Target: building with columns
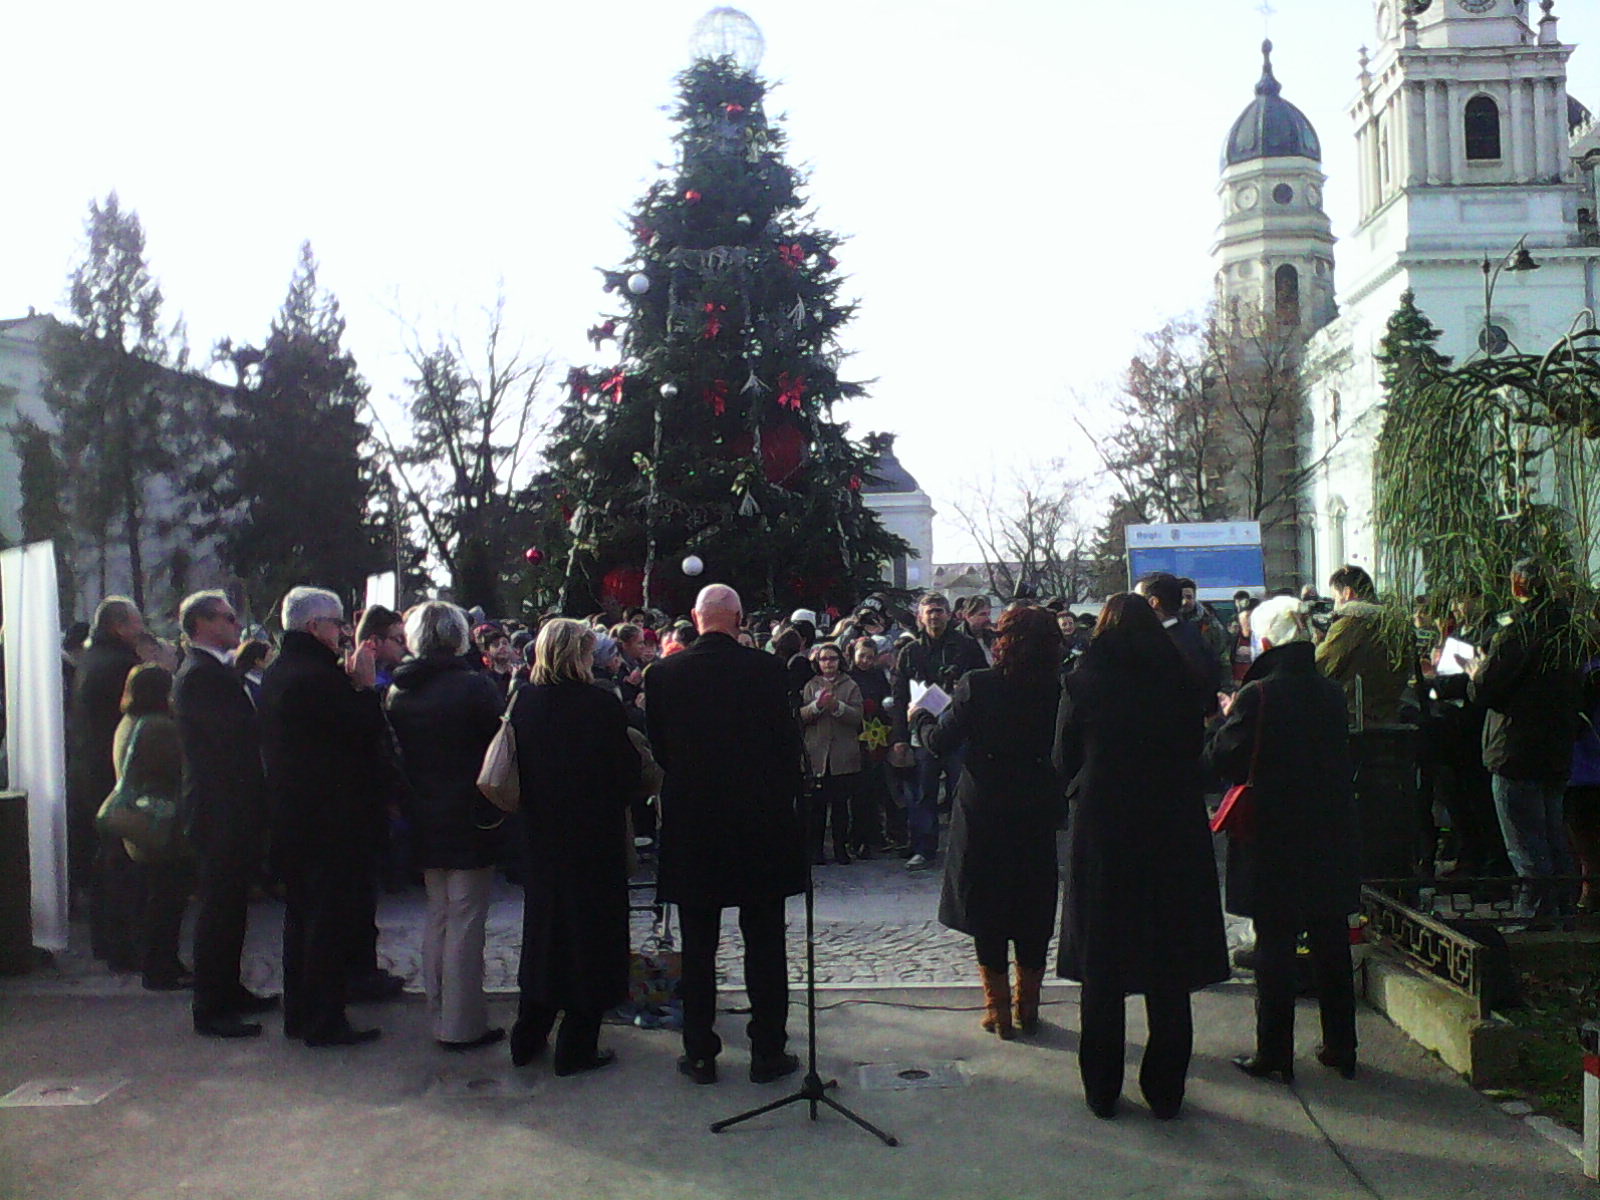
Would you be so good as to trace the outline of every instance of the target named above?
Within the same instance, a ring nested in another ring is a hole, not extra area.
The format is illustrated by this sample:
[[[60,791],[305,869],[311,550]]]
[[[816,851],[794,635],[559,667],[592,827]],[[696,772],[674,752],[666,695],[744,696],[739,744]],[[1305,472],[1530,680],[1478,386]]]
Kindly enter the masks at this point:
[[[1375,567],[1373,464],[1383,399],[1375,351],[1405,291],[1443,334],[1436,347],[1459,362],[1507,347],[1541,353],[1569,331],[1580,311],[1596,309],[1600,248],[1595,219],[1600,136],[1588,111],[1566,92],[1567,63],[1575,48],[1561,43],[1553,0],[1542,0],[1535,13],[1527,0],[1376,0],[1376,50],[1360,55],[1357,95],[1349,110],[1359,151],[1357,227],[1341,242],[1339,312],[1307,345],[1305,361],[1309,411],[1301,452],[1313,470],[1300,515],[1304,576],[1320,584],[1343,561]],[[1493,272],[1523,244],[1539,264],[1538,270]],[[1493,274],[1493,304],[1486,312],[1485,285]]]

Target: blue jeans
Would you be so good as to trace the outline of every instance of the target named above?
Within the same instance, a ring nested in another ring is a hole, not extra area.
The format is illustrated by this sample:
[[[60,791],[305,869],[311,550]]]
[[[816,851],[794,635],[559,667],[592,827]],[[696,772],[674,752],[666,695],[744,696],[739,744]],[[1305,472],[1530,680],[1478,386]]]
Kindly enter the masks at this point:
[[[958,749],[940,757],[918,746],[915,750],[916,781],[908,797],[907,817],[910,847],[913,853],[933,858],[939,851],[939,821],[938,802],[941,777],[948,776],[952,796],[962,768],[963,751]]]
[[[1524,880],[1536,880],[1575,873],[1563,816],[1565,786],[1561,783],[1510,779],[1497,774],[1492,777],[1493,794],[1498,820],[1514,873]],[[1557,916],[1564,907],[1563,888],[1553,884],[1524,884],[1521,889],[1522,902],[1535,916]]]

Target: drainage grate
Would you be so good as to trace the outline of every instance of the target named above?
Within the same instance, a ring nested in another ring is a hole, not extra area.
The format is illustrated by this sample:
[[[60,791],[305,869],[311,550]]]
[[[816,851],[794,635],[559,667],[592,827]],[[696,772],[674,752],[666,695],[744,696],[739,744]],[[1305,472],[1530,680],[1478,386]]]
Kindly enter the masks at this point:
[[[878,1091],[966,1087],[970,1081],[964,1065],[956,1061],[935,1062],[860,1064],[858,1068],[858,1085],[863,1091]]]
[[[454,1100],[528,1100],[534,1093],[533,1085],[507,1072],[459,1070],[440,1070],[429,1077],[423,1093],[432,1098]]]
[[[109,1078],[76,1079],[44,1079],[28,1081],[0,1098],[0,1108],[85,1106],[97,1104],[127,1084],[127,1078]]]

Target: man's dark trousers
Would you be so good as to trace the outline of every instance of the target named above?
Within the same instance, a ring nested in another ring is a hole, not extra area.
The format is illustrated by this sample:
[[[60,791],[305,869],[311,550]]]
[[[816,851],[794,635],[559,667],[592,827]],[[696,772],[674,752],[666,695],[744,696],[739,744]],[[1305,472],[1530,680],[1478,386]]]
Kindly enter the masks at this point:
[[[739,925],[745,944],[745,978],[752,1013],[747,1029],[754,1057],[775,1058],[785,1050],[788,998],[785,940],[785,902],[781,897],[739,907]],[[723,1045],[714,1030],[716,1008],[715,963],[721,928],[721,908],[679,907],[683,949],[683,972],[681,986],[684,1017],[683,1039],[688,1058],[714,1059]]]

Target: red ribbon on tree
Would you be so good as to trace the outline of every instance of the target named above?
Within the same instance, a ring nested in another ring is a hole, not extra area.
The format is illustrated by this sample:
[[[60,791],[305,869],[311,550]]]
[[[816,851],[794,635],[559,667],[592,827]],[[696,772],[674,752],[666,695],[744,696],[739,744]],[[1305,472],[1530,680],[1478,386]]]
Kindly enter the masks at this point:
[[[805,251],[799,243],[779,246],[779,256],[784,263],[793,268],[798,268],[803,264],[805,257]]]
[[[702,336],[706,341],[718,336],[722,329],[721,315],[727,311],[727,305],[714,302],[707,302],[704,306],[704,310],[707,314],[706,323]]]
[[[614,338],[616,334],[617,322],[613,319],[609,319],[600,325],[589,328],[587,336],[597,350],[603,340]]]
[[[746,110],[744,106],[735,102],[729,102],[724,105],[725,111],[730,115],[743,114]]]
[[[619,370],[601,381],[599,388],[600,392],[610,394],[614,403],[622,403],[625,380],[625,375],[623,371]]]
[[[702,194],[699,190],[693,189],[687,189],[684,194],[685,201],[689,203],[698,203],[702,198]]]
[[[705,389],[704,398],[716,416],[722,416],[725,412],[730,393],[730,386],[727,380],[718,379]]]
[[[855,492],[859,492],[863,486],[863,482],[862,478],[859,474],[851,475],[848,486],[851,491]]]
[[[789,407],[800,412],[805,380],[804,376],[792,376],[786,372],[779,375],[777,401],[780,406]]]

